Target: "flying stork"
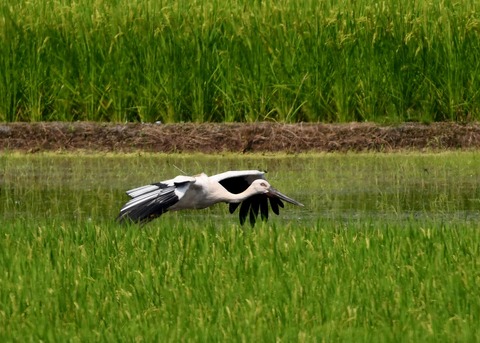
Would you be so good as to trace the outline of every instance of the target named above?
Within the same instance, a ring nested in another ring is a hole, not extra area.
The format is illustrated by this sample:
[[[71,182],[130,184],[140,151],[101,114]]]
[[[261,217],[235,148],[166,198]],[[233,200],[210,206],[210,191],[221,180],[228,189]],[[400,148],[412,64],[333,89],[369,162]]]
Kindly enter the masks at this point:
[[[279,214],[279,207],[284,207],[282,200],[295,205],[304,206],[301,203],[279,192],[267,182],[262,171],[252,170],[244,170],[242,171],[229,171],[208,177],[205,173],[194,176],[188,176],[180,175],[172,179],[132,189],[126,192],[131,198],[121,209],[117,220],[121,222],[129,221],[143,224],[156,218],[166,212],[187,209],[203,209],[220,202],[229,203],[229,210],[232,214],[240,205],[239,216],[240,222],[243,226],[248,214],[251,225],[254,225],[259,212],[263,220],[268,219],[269,203],[274,214]]]

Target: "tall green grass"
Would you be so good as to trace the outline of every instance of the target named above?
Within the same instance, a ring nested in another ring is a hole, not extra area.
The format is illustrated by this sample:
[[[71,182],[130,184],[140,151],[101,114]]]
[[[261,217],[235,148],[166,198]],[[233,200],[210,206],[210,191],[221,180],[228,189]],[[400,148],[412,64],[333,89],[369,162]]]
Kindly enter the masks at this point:
[[[6,0],[0,7],[0,121],[75,120],[144,121],[254,121],[258,120],[343,122],[348,121],[375,121],[379,122],[455,120],[464,121],[479,119],[480,60],[479,3],[472,0],[459,2],[438,0],[429,1],[399,0],[383,1],[258,1],[236,0],[160,1],[92,0],[20,1]]]
[[[480,308],[478,284],[480,279],[480,233],[478,229],[480,189],[480,155],[476,152],[439,154],[351,154],[270,156],[136,155],[0,154],[0,338],[1,342],[170,341],[225,341],[374,342],[397,341],[420,342],[472,342],[480,340]],[[205,171],[210,173],[243,168],[264,168],[271,183],[285,193],[305,203],[305,208],[286,207],[279,217],[275,216],[253,228],[240,226],[224,204],[207,210],[168,213],[143,228],[132,225],[119,226],[114,220],[120,207],[126,200],[125,189],[176,175],[180,169],[190,173]]]

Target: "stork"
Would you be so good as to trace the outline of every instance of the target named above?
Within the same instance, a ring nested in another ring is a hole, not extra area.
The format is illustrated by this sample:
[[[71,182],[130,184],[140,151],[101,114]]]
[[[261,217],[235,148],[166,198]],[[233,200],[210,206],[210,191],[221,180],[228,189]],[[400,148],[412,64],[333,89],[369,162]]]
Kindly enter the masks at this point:
[[[229,210],[232,214],[240,205],[239,217],[242,226],[248,217],[253,227],[260,211],[262,220],[268,220],[269,204],[275,214],[279,215],[279,207],[284,207],[283,201],[299,206],[304,206],[301,203],[281,193],[270,185],[266,180],[262,171],[254,170],[244,170],[242,171],[229,171],[208,177],[205,173],[194,176],[188,176],[180,175],[172,179],[155,183],[132,189],[126,192],[131,198],[121,209],[117,219],[120,222],[129,221],[139,223],[146,223],[160,216],[167,211],[174,211],[188,209],[203,209],[221,202],[229,203]]]

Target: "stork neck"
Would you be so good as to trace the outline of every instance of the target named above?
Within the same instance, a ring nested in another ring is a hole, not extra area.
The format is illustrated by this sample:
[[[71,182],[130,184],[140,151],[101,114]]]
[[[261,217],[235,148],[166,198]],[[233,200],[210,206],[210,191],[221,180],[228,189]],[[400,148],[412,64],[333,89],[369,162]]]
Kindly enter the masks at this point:
[[[237,194],[228,192],[228,196],[225,200],[230,203],[237,203],[241,202],[245,200],[253,195],[257,194],[257,191],[251,186],[249,186],[246,190],[242,192]]]

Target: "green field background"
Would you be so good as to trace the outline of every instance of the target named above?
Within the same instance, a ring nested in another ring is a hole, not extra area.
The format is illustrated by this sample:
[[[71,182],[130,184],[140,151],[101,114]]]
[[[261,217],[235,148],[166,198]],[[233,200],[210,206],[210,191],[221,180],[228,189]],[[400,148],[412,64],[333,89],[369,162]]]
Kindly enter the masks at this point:
[[[80,0],[30,1],[4,0],[0,6],[0,121],[45,121],[60,120],[196,122],[208,122],[273,120],[286,122],[313,121],[329,122],[370,121],[385,123],[408,121],[477,121],[480,115],[480,29],[479,2],[471,0],[459,1],[430,0],[352,1],[304,1],[202,0],[196,1]]]

